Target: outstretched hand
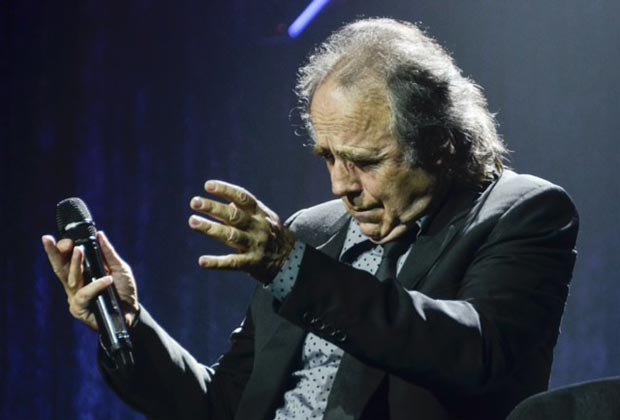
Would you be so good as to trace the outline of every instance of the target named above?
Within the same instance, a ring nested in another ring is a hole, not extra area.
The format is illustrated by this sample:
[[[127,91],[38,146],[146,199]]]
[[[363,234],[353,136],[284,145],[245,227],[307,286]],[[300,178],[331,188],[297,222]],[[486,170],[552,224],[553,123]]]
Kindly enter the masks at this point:
[[[192,215],[188,221],[191,228],[236,249],[238,253],[221,256],[204,255],[199,258],[199,264],[203,267],[215,269],[239,270],[247,272],[264,284],[269,283],[277,273],[293,247],[295,239],[290,231],[284,227],[278,216],[250,193],[241,187],[221,181],[210,180],[205,183],[205,192],[229,202],[225,203],[202,197],[193,197],[190,204],[192,209],[214,220],[210,220],[202,216]]]

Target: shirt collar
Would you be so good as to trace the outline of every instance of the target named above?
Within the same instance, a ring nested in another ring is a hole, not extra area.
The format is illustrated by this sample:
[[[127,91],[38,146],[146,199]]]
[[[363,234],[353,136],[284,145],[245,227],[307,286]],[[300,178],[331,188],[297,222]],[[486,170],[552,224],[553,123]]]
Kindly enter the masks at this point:
[[[351,218],[340,255],[341,258],[348,250],[357,245],[361,243],[369,240],[369,238],[362,233],[360,229],[359,223],[355,219]],[[428,215],[423,216],[415,222],[418,226],[418,231],[417,236],[425,228],[428,221],[430,219]]]

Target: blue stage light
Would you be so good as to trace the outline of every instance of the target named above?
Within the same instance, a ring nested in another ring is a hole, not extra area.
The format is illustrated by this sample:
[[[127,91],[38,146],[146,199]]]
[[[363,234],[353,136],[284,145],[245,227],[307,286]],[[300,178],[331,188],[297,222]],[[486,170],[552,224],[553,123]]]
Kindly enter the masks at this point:
[[[288,33],[291,38],[297,38],[323,9],[327,6],[331,0],[313,0],[299,16],[295,20],[288,28]]]

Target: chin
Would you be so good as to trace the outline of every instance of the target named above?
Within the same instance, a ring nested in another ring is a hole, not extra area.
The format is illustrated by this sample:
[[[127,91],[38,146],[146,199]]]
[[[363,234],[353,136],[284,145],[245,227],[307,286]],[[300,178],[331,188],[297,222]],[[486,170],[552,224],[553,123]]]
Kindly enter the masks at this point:
[[[381,225],[378,223],[362,222],[358,220],[360,227],[360,231],[372,241],[376,242],[380,241],[383,237],[381,230]]]
[[[367,222],[365,223],[358,221],[360,225],[360,231],[374,243],[380,244],[391,241],[398,238],[408,231],[408,228],[403,224],[394,226],[392,225],[385,225],[380,222]]]

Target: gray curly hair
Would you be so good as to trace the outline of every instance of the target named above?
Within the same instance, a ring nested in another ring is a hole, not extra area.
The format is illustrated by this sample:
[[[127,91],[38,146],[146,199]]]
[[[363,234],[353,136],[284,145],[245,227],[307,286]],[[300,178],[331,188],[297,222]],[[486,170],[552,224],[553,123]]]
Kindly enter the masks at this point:
[[[410,163],[437,175],[448,176],[460,184],[477,185],[492,179],[503,171],[507,150],[497,131],[494,115],[489,112],[486,100],[480,87],[463,75],[449,54],[433,39],[414,24],[383,18],[360,20],[345,26],[333,34],[310,55],[307,62],[299,71],[296,89],[300,104],[301,117],[310,136],[314,138],[310,110],[311,101],[318,87],[329,78],[343,87],[362,89],[369,92],[381,92],[387,98],[391,111],[391,129]]]

